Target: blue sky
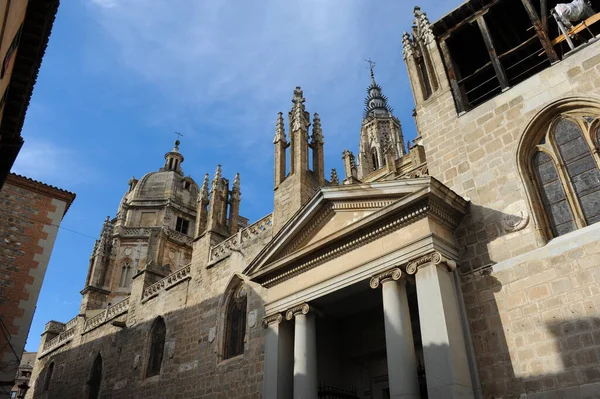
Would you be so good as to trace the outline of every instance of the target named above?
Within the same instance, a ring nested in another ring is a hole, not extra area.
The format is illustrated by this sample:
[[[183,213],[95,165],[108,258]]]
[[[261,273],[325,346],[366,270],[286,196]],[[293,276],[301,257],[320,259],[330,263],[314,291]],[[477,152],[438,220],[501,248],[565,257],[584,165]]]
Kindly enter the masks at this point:
[[[176,130],[184,135],[180,148],[185,158],[182,169],[200,183],[205,172],[212,174],[219,162],[226,178],[240,171],[242,194],[241,213],[254,221],[273,210],[273,137],[277,112],[289,112],[294,86],[302,86],[308,112],[319,112],[324,131],[326,171],[335,168],[343,179],[341,152],[346,148],[357,151],[364,97],[369,78],[364,59],[370,57],[377,63],[375,74],[403,126],[405,139],[414,139],[415,130],[411,115],[414,105],[402,57],[401,32],[411,29],[413,3],[405,0],[210,0],[62,0],[22,132],[25,143],[12,171],[76,192],[77,198],[62,223],[44,282],[26,348],[29,352],[37,350],[44,324],[51,319],[65,322],[77,315],[89,257],[106,215],[114,216],[129,179],[161,168],[164,154],[172,148]],[[432,22],[458,5],[459,1],[426,1],[419,3]]]

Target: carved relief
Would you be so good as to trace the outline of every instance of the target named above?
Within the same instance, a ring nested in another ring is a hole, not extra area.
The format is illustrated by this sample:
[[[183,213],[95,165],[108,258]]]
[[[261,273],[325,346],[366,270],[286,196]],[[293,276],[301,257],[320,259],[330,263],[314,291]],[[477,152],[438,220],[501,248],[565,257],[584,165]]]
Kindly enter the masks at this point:
[[[172,342],[168,342],[166,345],[167,349],[167,354],[169,358],[173,358],[175,353],[175,343],[173,340]]]
[[[529,219],[529,215],[527,211],[527,206],[524,200],[520,200],[513,203],[504,208],[503,213],[500,220],[502,228],[507,232],[515,232],[520,230],[524,228],[528,223]]]
[[[255,327],[257,322],[257,312],[258,311],[254,310],[248,313],[248,326],[251,328]]]
[[[208,339],[209,343],[215,342],[214,341],[216,337],[216,327],[213,327],[209,329],[208,335]]]

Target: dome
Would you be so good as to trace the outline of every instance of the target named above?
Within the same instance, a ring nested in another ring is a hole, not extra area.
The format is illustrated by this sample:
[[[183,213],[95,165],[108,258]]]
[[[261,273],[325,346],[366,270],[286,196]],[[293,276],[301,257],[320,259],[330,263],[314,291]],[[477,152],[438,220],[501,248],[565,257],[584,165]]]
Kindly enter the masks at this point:
[[[185,177],[173,170],[164,171],[152,172],[148,173],[141,178],[128,198],[129,204],[134,205],[140,202],[170,200],[175,203],[195,209],[199,188],[195,181],[189,176]]]

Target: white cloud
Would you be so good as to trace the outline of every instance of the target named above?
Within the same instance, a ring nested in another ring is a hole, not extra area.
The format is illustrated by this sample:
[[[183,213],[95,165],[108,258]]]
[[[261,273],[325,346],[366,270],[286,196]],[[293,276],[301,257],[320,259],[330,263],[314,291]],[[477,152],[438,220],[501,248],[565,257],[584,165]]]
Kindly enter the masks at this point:
[[[92,3],[96,5],[101,7],[110,8],[114,7],[117,3],[117,0],[90,0]]]
[[[199,107],[222,104],[223,108],[211,107],[212,117],[236,126],[252,126],[274,118],[279,109],[290,105],[291,94],[296,85],[304,85],[309,110],[316,111],[311,105],[310,92],[322,91],[326,86],[332,97],[346,85],[339,77],[362,66],[367,44],[358,26],[366,3],[353,1],[285,1],[275,0],[255,2],[229,1],[205,1],[183,2],[160,0],[129,0],[111,8],[100,8],[95,15],[105,32],[113,38],[118,60],[125,67],[137,73],[150,83],[159,86],[175,104]]]
[[[62,188],[68,189],[74,185],[90,181],[90,177],[89,172],[77,154],[70,150],[49,142],[32,138],[27,138],[11,170],[13,172],[42,182],[48,184],[59,186]]]

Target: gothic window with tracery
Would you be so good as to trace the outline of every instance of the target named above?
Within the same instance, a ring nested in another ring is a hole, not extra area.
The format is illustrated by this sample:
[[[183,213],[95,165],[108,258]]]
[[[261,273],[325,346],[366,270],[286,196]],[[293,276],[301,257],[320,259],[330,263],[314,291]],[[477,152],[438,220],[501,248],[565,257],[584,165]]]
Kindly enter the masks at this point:
[[[241,284],[238,288],[234,290],[229,299],[227,304],[225,326],[224,359],[231,358],[243,354],[246,330],[247,295],[245,285]]]
[[[125,261],[122,267],[121,273],[121,277],[119,286],[122,287],[128,287],[130,283],[132,276],[133,272],[133,268],[131,264],[131,261],[127,260],[128,261]]]
[[[553,120],[548,130],[538,143],[532,157],[531,165],[534,175],[545,218],[548,222],[552,237],[556,237],[600,221],[600,161],[598,150],[600,143],[593,132],[600,129],[600,119],[586,116],[563,115]]]
[[[54,362],[51,362],[50,365],[49,365],[45,376],[43,390],[44,392],[49,390],[47,389],[49,389],[52,377],[54,368]]]
[[[164,320],[162,317],[158,317],[154,322],[150,332],[150,341],[148,359],[146,377],[149,377],[160,374],[161,366],[162,362],[166,336],[166,328]]]
[[[378,153],[376,148],[373,148],[371,152],[373,170],[375,170],[379,169],[379,164]]]
[[[89,387],[89,392],[88,399],[95,399],[99,398],[101,381],[102,379],[102,359],[100,353],[96,357],[92,366],[89,382],[88,381]]]

